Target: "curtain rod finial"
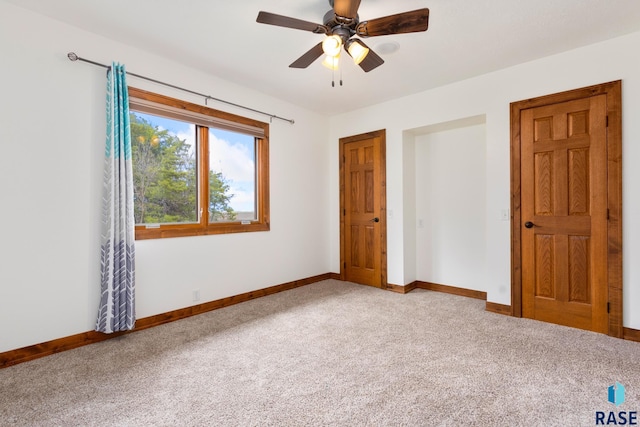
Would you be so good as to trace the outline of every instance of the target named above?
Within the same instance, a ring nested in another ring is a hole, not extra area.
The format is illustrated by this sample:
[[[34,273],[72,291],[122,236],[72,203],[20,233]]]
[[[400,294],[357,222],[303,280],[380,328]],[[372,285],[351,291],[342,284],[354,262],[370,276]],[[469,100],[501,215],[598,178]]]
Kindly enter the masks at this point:
[[[76,61],[80,58],[73,52],[69,52],[67,55],[68,59],[72,61]]]

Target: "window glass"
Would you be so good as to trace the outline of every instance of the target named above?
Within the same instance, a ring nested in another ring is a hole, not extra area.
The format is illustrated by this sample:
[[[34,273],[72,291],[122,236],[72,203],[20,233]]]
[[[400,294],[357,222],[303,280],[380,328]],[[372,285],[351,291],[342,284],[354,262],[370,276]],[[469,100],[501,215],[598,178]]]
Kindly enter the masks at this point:
[[[236,221],[253,221],[257,219],[256,204],[256,144],[255,137],[235,132],[211,128],[209,128],[209,186],[210,190],[209,205],[209,222]]]
[[[134,213],[136,224],[194,223],[198,221],[198,201],[196,150],[196,126],[189,123],[144,113],[131,112],[132,157],[134,174]]]

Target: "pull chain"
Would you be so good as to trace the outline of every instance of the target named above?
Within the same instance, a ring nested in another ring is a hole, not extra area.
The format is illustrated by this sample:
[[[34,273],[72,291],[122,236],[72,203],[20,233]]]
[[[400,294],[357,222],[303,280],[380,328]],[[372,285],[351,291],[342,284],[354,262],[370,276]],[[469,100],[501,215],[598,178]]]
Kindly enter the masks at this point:
[[[335,87],[335,68],[332,68],[332,81],[331,83],[332,87]],[[343,86],[342,72],[342,68],[339,68],[340,73],[339,84],[341,86]]]

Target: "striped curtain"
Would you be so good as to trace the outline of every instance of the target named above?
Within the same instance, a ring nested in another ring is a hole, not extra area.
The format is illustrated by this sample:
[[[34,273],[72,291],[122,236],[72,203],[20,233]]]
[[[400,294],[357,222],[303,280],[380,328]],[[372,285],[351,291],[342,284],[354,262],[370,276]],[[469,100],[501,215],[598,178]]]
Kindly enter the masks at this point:
[[[99,310],[96,326],[96,331],[108,333],[133,329],[135,322],[135,264],[134,260],[135,246],[133,198],[133,175],[132,170],[128,91],[126,81],[126,73],[124,65],[113,63],[107,74],[107,96],[106,100],[107,120],[103,198],[102,232],[101,241],[101,294]]]

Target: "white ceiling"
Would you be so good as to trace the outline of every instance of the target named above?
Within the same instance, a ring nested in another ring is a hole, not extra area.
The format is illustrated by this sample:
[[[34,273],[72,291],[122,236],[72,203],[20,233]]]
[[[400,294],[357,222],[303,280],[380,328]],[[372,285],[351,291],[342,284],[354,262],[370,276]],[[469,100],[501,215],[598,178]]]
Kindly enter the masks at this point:
[[[222,78],[327,115],[337,114],[428,89],[582,46],[640,30],[640,0],[362,0],[359,12],[360,20],[366,20],[425,7],[431,9],[428,32],[368,38],[365,42],[375,50],[383,43],[396,42],[401,46],[398,52],[386,55],[379,51],[386,64],[366,74],[352,62],[344,61],[341,66],[344,85],[339,87],[340,72],[336,73],[336,88],[331,86],[332,72],[316,61],[308,69],[290,69],[288,65],[320,41],[322,36],[302,31],[255,23],[257,14],[261,10],[319,23],[330,8],[328,0],[181,0],[5,0],[18,6],[32,10],[81,28],[171,59]],[[92,52],[75,52],[89,60]],[[189,88],[205,92],[207,88]]]

